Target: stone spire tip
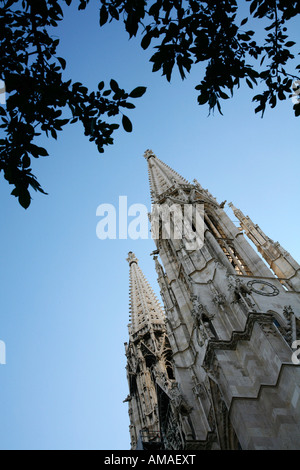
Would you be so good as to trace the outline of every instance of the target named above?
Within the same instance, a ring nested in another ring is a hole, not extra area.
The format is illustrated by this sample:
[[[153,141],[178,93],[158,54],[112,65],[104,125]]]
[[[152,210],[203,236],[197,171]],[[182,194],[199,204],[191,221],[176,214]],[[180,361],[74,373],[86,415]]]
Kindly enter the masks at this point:
[[[152,150],[148,149],[149,150],[146,150],[144,154],[144,157],[147,161],[150,157],[154,157],[155,159],[155,155]]]
[[[128,258],[126,260],[129,264],[130,265],[134,262],[138,263],[138,259],[137,258],[133,252],[129,252],[128,254]]]

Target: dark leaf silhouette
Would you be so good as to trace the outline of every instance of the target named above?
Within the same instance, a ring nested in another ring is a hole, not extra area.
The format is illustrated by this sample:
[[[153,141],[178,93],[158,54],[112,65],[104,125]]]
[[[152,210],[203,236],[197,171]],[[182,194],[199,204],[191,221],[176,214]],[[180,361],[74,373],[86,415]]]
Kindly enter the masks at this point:
[[[196,87],[198,104],[209,106],[209,111],[216,109],[222,114],[221,100],[228,100],[244,81],[250,89],[260,86],[253,99],[256,113],[263,115],[268,107],[273,108],[280,102],[293,96],[292,108],[296,117],[300,116],[299,65],[294,63],[296,45],[287,34],[288,21],[300,14],[300,2],[296,0],[245,0],[249,6],[249,14],[241,22],[239,13],[240,1],[177,0],[100,0],[100,27],[112,21],[122,21],[130,39],[141,34],[141,47],[145,49],[154,48],[150,59],[154,72],[160,71],[170,82],[175,68],[184,80],[195,64],[202,63],[202,74]],[[63,78],[68,72],[66,60],[56,55],[59,41],[53,34],[53,29],[63,20],[62,1],[68,6],[72,5],[72,0],[7,0],[0,2],[0,78],[5,81],[8,94],[6,107],[0,107],[0,127],[4,136],[0,141],[0,170],[7,182],[13,186],[12,195],[16,197],[24,208],[30,207],[32,190],[46,194],[30,169],[32,158],[48,156],[47,150],[37,144],[40,134],[56,139],[66,125],[81,122],[85,135],[97,146],[99,153],[103,153],[105,146],[113,144],[113,135],[121,123],[126,132],[132,132],[132,124],[129,118],[122,113],[122,109],[133,109],[134,105],[127,99],[141,98],[147,89],[139,85],[129,93],[122,89],[116,80],[112,79],[107,89],[101,80],[96,90],[90,91],[81,83]],[[79,10],[87,8],[90,0],[73,0]],[[256,35],[254,29],[262,30],[261,22],[266,35]],[[250,17],[253,30],[246,27]]]
[[[129,95],[129,97],[133,98],[137,98],[141,97],[145,94],[146,90],[146,87],[138,87],[134,89]]]
[[[195,89],[199,91],[198,104],[208,104],[210,111],[216,107],[221,112],[220,100],[226,99],[238,89],[244,80],[251,89],[260,84],[265,90],[256,99],[260,105],[255,110],[263,115],[267,106],[276,107],[277,97],[281,100],[286,99],[291,94],[291,82],[285,79],[299,80],[299,76],[292,70],[287,71],[287,66],[294,67],[292,62],[294,58],[293,49],[296,43],[288,39],[286,23],[300,13],[300,2],[296,0],[246,0],[249,5],[249,15],[243,19],[238,21],[239,2],[235,0],[222,1],[188,0],[154,0],[149,8],[147,1],[123,0],[105,0],[104,4],[108,14],[107,20],[122,19],[130,38],[141,32],[141,47],[146,51],[154,41],[154,52],[150,60],[153,64],[153,72],[161,71],[168,81],[171,81],[174,68],[178,69],[181,78],[184,79],[195,63],[203,62],[203,77]],[[253,30],[244,30],[250,17],[259,32],[262,28],[261,21],[263,19],[266,36],[258,41]],[[299,115],[297,102],[294,107],[295,116]],[[221,94],[221,89],[230,92]]]
[[[131,132],[132,132],[133,127],[131,122],[127,116],[125,115],[123,115],[122,122],[123,127],[125,131],[130,133]]]
[[[0,3],[0,76],[5,82],[8,94],[6,107],[0,106],[0,127],[5,137],[0,140],[0,170],[7,182],[15,187],[10,194],[16,197],[23,208],[27,209],[31,202],[31,190],[46,194],[32,172],[31,167],[32,158],[48,157],[48,150],[38,144],[38,137],[42,134],[55,139],[67,124],[81,122],[85,135],[97,145],[99,153],[103,153],[105,146],[113,144],[113,133],[121,126],[115,120],[121,120],[126,131],[131,133],[132,125],[128,117],[122,117],[121,108],[134,109],[134,105],[128,101],[129,94],[122,90],[113,78],[110,82],[110,88],[105,89],[105,81],[100,81],[97,90],[91,92],[82,84],[73,80],[64,81],[63,77],[67,72],[67,64],[65,59],[55,54],[60,41],[54,37],[53,30],[48,33],[49,27],[56,27],[63,18],[63,14],[59,0],[41,0],[37,1],[27,0],[8,0]],[[108,18],[108,12],[103,4],[101,11],[100,25],[104,24]],[[89,0],[77,0],[79,10],[83,10],[88,6]],[[134,92],[132,98],[143,96],[142,87],[137,87]],[[108,9],[113,18],[118,19],[118,13],[112,7]],[[64,0],[67,5],[71,5],[72,0]],[[19,9],[14,8],[17,2]]]

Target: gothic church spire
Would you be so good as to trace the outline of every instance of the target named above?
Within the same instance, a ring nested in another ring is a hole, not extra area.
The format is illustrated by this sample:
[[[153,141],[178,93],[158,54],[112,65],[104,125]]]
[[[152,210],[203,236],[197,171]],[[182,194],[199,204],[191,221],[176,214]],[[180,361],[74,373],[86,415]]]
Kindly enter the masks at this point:
[[[189,185],[189,182],[176,172],[170,167],[160,160],[151,150],[147,150],[144,155],[144,156],[148,162],[149,181],[150,181],[151,196],[154,201],[158,199],[161,195],[175,185]]]
[[[131,321],[129,327],[131,335],[132,334],[136,333],[144,328],[152,329],[156,326],[164,326],[164,314],[158,300],[138,264],[138,260],[133,252],[129,252],[127,260],[130,267],[130,305]]]

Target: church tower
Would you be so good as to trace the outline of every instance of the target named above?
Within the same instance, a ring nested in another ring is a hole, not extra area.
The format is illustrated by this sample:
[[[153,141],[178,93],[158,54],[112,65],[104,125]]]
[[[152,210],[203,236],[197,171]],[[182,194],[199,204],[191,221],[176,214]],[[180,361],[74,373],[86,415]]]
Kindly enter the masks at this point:
[[[127,260],[130,267],[130,308],[129,343],[125,343],[127,362],[127,375],[129,387],[129,394],[125,401],[129,404],[131,444],[133,449],[140,449],[144,448],[151,449],[161,448],[161,441],[157,394],[157,385],[162,381],[169,386],[173,377],[173,372],[171,362],[171,351],[166,334],[165,317],[162,309],[154,293],[145,278],[138,264],[138,260],[133,252],[129,252]]]
[[[134,255],[129,255],[131,279],[131,311],[130,340],[126,348],[130,394],[128,398],[133,448],[137,448],[137,432],[147,429],[158,433],[160,449],[300,449],[300,367],[293,357],[295,341],[300,339],[300,266],[279,244],[274,242],[255,224],[239,210],[230,204],[241,225],[237,227],[224,211],[225,202],[221,204],[195,180],[192,185],[148,150],[144,155],[148,165],[151,195],[153,204],[151,219],[156,247],[154,257],[165,313],[159,308],[150,288],[142,276]],[[168,230],[164,231],[166,211],[169,215]],[[153,407],[146,411],[146,393]],[[259,251],[260,256],[244,236],[249,238]],[[163,347],[168,353],[162,355]],[[203,224],[197,223],[200,217]]]

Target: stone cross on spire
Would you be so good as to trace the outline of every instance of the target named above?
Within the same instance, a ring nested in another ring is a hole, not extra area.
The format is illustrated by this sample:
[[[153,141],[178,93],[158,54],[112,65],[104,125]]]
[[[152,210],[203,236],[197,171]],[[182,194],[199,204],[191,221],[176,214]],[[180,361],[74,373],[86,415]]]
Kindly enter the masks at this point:
[[[127,260],[130,267],[130,303],[131,321],[129,327],[130,333],[133,334],[145,328],[151,331],[159,327],[164,327],[165,322],[164,313],[159,303],[159,302],[138,264],[138,260],[133,252],[129,252]]]

